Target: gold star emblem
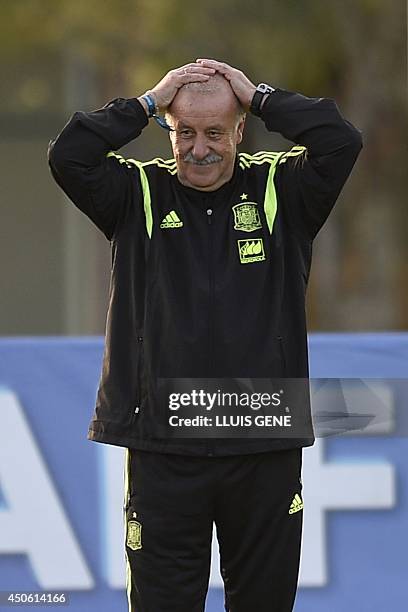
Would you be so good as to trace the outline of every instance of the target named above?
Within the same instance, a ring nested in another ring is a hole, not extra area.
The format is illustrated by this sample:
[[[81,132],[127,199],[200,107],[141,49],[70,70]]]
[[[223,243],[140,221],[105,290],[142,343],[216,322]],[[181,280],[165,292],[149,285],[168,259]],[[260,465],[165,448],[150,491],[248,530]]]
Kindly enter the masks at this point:
[[[241,200],[247,200],[248,196],[246,193],[244,193],[240,196]]]

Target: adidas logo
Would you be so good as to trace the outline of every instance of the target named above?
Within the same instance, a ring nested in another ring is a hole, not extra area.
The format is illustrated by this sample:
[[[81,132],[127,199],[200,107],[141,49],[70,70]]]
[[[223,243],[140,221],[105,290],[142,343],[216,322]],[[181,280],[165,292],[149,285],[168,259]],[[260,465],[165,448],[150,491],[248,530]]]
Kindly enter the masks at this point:
[[[289,514],[292,514],[297,512],[303,509],[304,505],[302,500],[299,494],[295,494],[289,510]]]
[[[161,224],[160,223],[160,228],[175,228],[182,227],[183,223],[180,219],[177,214],[174,210],[172,210],[165,216]]]

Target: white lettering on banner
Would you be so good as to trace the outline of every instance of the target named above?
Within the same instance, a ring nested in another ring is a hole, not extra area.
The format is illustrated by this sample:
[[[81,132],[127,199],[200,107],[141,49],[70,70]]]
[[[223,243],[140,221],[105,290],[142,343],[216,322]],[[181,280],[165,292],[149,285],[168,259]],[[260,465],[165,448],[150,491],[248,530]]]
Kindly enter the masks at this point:
[[[69,589],[74,590],[91,589],[95,584],[63,508],[25,417],[24,411],[15,394],[7,388],[0,388],[0,409],[2,432],[0,443],[0,484],[7,508],[0,507],[0,554],[26,554],[30,561],[39,586],[43,589]]]
[[[17,397],[9,389],[0,389],[0,412],[4,434],[0,440],[0,485],[7,507],[0,506],[0,554],[27,554],[38,582],[42,589],[91,589],[94,585],[93,579],[37,446]],[[326,516],[328,511],[389,509],[395,505],[395,471],[393,466],[374,457],[371,461],[324,461],[325,440],[317,440],[314,446],[304,450],[303,474],[304,524],[300,586],[324,586],[328,581],[327,551]],[[110,588],[124,589],[125,580],[123,506],[124,472],[124,448],[97,444],[101,496],[98,506],[101,510],[102,534],[102,546],[101,565]],[[223,585],[219,570],[218,547],[214,529],[212,563],[210,583],[213,587]]]
[[[301,567],[299,584],[304,587],[308,586],[323,587],[327,582],[328,571],[326,553],[328,546],[326,530],[326,512],[332,510],[371,510],[392,508],[395,503],[395,475],[393,466],[373,458],[373,462],[326,462],[324,458],[325,441],[316,439],[315,446],[304,449],[303,455],[304,509],[304,524]],[[99,507],[107,507],[105,514],[106,524],[102,532],[105,536],[104,547],[104,557],[109,564],[107,568],[107,581],[112,588],[123,589],[125,579],[125,569],[123,549],[123,462],[124,458],[123,449],[107,446],[101,448],[101,460],[105,474],[104,498],[100,500]],[[210,587],[222,587],[223,583],[219,570],[218,545],[214,529],[213,533]]]
[[[304,523],[300,580],[301,586],[324,586],[327,582],[328,571],[326,554],[327,548],[326,521],[326,512],[330,510],[366,510],[389,509],[395,505],[395,471],[393,466],[383,461],[361,462],[347,460],[326,462],[324,458],[325,442],[321,439],[316,441],[314,447],[303,449],[303,478],[304,490],[302,495],[304,502]]]
[[[99,460],[101,467],[99,473],[103,475],[101,486],[101,498],[98,506],[105,509],[103,516],[104,523],[102,530],[104,537],[101,543],[102,557],[105,560],[103,570],[107,583],[111,588],[120,589],[125,587],[124,524],[123,506],[124,502],[124,470],[125,448],[105,445],[98,445]]]

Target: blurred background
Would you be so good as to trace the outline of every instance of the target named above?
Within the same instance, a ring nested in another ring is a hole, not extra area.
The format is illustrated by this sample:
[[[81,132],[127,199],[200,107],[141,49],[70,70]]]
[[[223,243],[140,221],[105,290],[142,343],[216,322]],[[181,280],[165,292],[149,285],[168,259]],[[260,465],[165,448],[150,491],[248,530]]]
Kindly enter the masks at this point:
[[[48,142],[57,135],[74,111],[97,109],[115,97],[136,97],[155,85],[168,70],[203,56],[219,59],[243,70],[254,83],[263,81],[313,97],[334,97],[343,115],[363,132],[364,147],[331,216],[316,240],[308,296],[312,377],[377,379],[373,392],[387,408],[387,420],[366,435],[321,439],[304,454],[305,532],[297,612],[386,612],[404,607],[407,560],[403,544],[408,532],[407,407],[408,321],[407,126],[407,6],[405,0],[284,0],[208,0],[191,4],[180,0],[18,0],[0,3],[0,200],[1,222],[0,263],[2,286],[0,305],[0,603],[2,590],[66,590],[75,612],[126,610],[121,512],[123,449],[88,443],[86,433],[94,403],[102,357],[110,268],[110,245],[104,236],[67,200],[51,178],[46,159]],[[139,138],[120,152],[140,160],[172,156],[167,134],[152,122]],[[287,150],[294,144],[266,131],[261,121],[249,115],[241,151]],[[222,610],[221,578],[215,572],[216,550],[206,612]]]
[[[1,259],[3,290],[1,302],[0,335],[43,334],[98,334],[104,332],[109,276],[109,242],[64,197],[50,177],[46,161],[47,143],[58,134],[74,110],[96,109],[115,97],[136,97],[154,85],[168,70],[202,56],[218,58],[242,69],[255,82],[264,81],[314,97],[334,97],[345,117],[363,131],[364,148],[329,220],[316,241],[308,298],[309,329],[314,330],[400,330],[408,328],[408,228],[406,220],[407,170],[406,4],[404,0],[357,0],[259,1],[254,5],[243,0],[211,0],[193,4],[175,0],[89,0],[83,3],[66,0],[24,0],[1,3],[0,64],[1,68],[0,165],[2,172],[0,200],[2,222]],[[143,161],[155,156],[172,157],[167,135],[156,124],[150,124],[141,137],[122,151]],[[242,151],[254,152],[260,149],[280,150],[290,148],[277,134],[268,134],[259,120],[249,116]]]

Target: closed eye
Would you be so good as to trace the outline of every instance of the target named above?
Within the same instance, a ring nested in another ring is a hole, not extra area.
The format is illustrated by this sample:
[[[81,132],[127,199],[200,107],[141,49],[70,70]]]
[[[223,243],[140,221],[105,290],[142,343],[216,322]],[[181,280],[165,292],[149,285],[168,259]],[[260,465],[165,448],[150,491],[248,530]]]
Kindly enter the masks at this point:
[[[183,129],[179,131],[179,135],[183,138],[188,138],[192,136],[193,135],[193,131],[190,129]]]
[[[216,130],[211,130],[208,132],[208,136],[213,139],[216,139],[220,137],[222,133]]]

